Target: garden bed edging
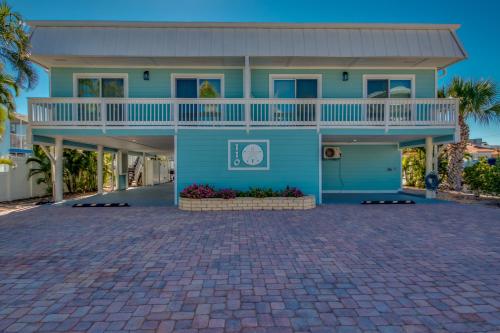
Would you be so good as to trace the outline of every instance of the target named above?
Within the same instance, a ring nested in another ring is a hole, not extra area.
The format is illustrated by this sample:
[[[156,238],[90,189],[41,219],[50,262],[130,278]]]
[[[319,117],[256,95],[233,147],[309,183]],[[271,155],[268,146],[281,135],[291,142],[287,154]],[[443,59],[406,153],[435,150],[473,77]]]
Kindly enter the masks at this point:
[[[199,199],[184,198],[182,197],[179,198],[179,209],[189,211],[218,211],[241,210],[301,210],[312,209],[316,207],[315,196],[304,196],[302,197],[269,197],[265,198],[239,197],[232,199],[213,198]]]

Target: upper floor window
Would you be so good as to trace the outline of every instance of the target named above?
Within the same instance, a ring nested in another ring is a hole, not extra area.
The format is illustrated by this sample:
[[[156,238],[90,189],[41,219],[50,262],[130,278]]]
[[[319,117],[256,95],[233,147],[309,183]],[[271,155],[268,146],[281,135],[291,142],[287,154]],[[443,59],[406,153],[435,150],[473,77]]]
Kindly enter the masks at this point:
[[[178,98],[219,98],[224,96],[223,75],[195,75],[191,76],[177,75],[174,74],[175,85],[175,90],[172,95]]]
[[[75,74],[74,81],[75,88],[74,95],[77,97],[92,97],[97,98],[101,97],[106,98],[121,98],[127,96],[127,78],[126,74]]]
[[[316,98],[320,97],[320,76],[316,75],[302,75],[298,76],[278,75],[271,75],[270,90],[270,95],[274,98]]]
[[[26,126],[25,124],[17,123],[13,123],[13,121],[10,125],[10,133],[12,134],[21,135],[25,135],[26,133]]]
[[[387,76],[379,75],[364,75],[364,81],[365,89],[364,96],[367,98],[414,98],[414,76],[410,75],[391,75]]]

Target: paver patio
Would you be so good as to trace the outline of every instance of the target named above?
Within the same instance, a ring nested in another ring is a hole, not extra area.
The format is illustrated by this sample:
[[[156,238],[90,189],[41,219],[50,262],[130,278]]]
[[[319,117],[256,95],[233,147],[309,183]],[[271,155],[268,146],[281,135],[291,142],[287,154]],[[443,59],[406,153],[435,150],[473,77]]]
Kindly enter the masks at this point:
[[[0,331],[70,331],[109,332],[113,331],[206,332],[290,332],[294,331],[327,332],[483,332],[500,330],[500,209],[481,206],[450,204],[389,206],[328,205],[309,211],[198,213],[183,212],[171,207],[101,208],[42,207],[0,217]]]

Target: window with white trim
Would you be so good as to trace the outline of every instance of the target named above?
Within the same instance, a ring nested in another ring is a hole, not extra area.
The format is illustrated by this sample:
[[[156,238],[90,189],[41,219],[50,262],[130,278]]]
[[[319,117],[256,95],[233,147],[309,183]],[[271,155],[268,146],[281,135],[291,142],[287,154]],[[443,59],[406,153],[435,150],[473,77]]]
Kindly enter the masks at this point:
[[[364,75],[364,94],[366,98],[381,99],[379,98],[394,99],[409,99],[414,97],[415,85],[415,80],[413,75]],[[415,115],[416,110],[409,103],[403,102],[395,104],[391,101],[389,108],[389,119],[392,121],[396,120],[403,121],[410,121]],[[386,106],[383,104],[374,104],[368,106],[365,110],[365,114],[366,120],[373,121],[382,121],[385,117],[385,110]]]
[[[115,73],[78,73],[74,75],[74,89],[73,93],[75,97],[84,98],[125,98],[128,94],[128,75]],[[103,118],[101,106],[95,103],[90,104],[78,104],[72,116],[81,121],[94,121]],[[105,109],[105,118],[111,121],[122,121],[127,119],[127,109],[123,103],[107,103]]]
[[[122,98],[126,96],[126,84],[127,86],[126,76],[122,75],[106,74],[76,74],[75,79],[75,97],[108,98]]]
[[[187,76],[183,76],[175,77],[175,98],[219,98],[224,97],[223,82],[223,77],[219,75],[210,76],[208,75],[198,76],[194,75],[191,77]]]
[[[315,99],[321,97],[321,75],[312,74],[293,74],[289,75],[273,74],[270,77],[270,89],[269,94],[271,98],[286,99]],[[316,120],[316,104],[308,102],[300,103],[299,101],[290,103],[279,103],[273,106],[270,110],[270,119],[277,121],[304,122],[310,122]]]
[[[279,76],[275,77],[271,76],[271,94],[272,98],[319,98],[319,79],[316,77],[283,77]]]
[[[177,98],[192,99],[201,99],[224,98],[224,78],[223,74],[172,74],[172,95]],[[179,115],[179,120],[192,122],[199,121],[213,121],[222,119],[224,116],[224,105],[210,104],[207,105],[188,102],[182,103],[178,105]]]
[[[390,76],[386,77],[380,76],[366,76],[365,79],[365,96],[368,98],[412,98],[414,95],[414,78],[410,76],[396,76],[392,77]]]

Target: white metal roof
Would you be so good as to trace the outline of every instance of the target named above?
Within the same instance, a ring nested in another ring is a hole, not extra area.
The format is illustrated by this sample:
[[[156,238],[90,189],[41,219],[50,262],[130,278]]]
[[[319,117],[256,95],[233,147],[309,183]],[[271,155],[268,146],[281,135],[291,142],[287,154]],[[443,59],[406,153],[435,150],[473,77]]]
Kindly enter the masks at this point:
[[[79,64],[107,65],[111,64],[142,65],[197,64],[201,57],[206,58],[206,64],[237,65],[241,63],[241,57],[248,56],[253,57],[253,65],[296,65],[387,66],[444,67],[467,57],[455,33],[459,25],[341,24],[238,23],[137,22],[56,21],[34,21],[29,23],[32,28],[33,59],[48,67]]]

